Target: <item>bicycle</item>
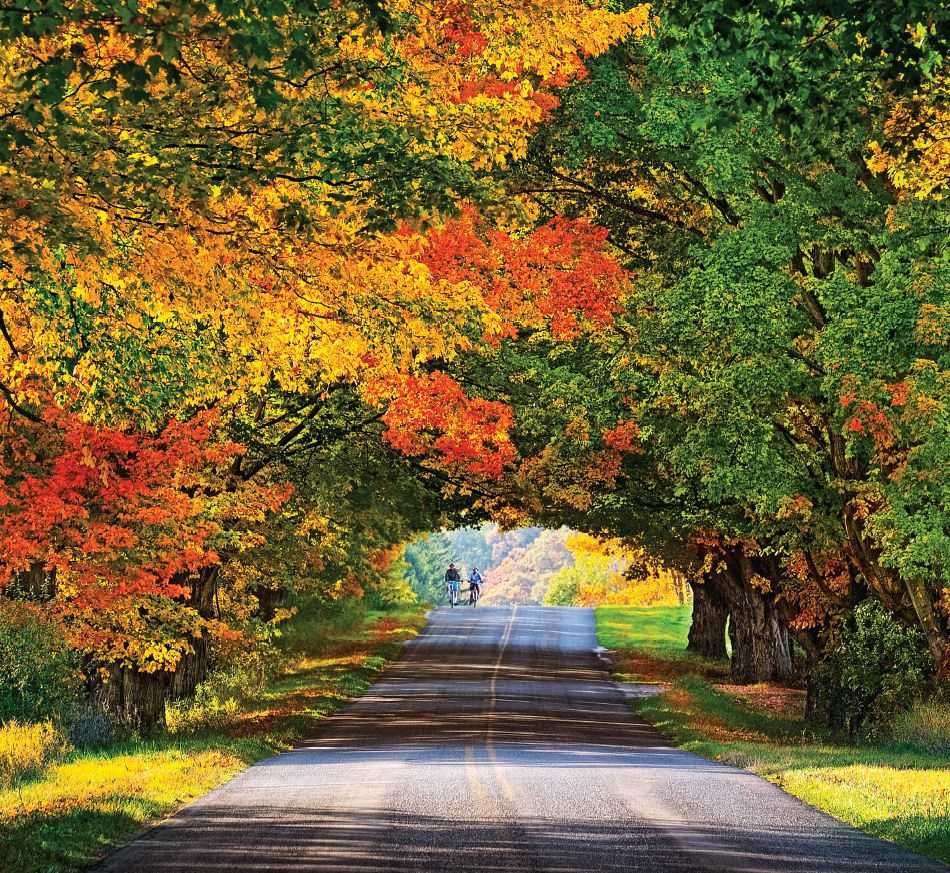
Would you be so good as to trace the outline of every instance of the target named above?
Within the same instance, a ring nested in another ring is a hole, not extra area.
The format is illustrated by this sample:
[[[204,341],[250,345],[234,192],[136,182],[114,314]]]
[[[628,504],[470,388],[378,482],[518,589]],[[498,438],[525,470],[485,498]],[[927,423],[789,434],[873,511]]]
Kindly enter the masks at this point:
[[[459,587],[448,583],[446,586],[448,598],[451,606],[453,609],[459,602],[459,595],[460,591]]]
[[[476,585],[472,588],[471,584],[468,590],[469,596],[469,606],[475,607],[481,595],[480,585]]]

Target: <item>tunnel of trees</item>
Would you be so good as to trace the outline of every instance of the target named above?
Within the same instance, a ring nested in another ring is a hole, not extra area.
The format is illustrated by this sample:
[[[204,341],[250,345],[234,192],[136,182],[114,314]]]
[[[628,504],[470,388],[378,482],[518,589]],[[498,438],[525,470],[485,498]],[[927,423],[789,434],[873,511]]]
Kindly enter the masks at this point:
[[[950,539],[950,247],[950,76],[945,63],[950,12],[939,4],[696,0],[650,4],[440,2],[98,3],[0,12],[4,57],[0,142],[0,608],[38,616],[77,654],[90,697],[140,731],[161,728],[166,700],[189,697],[217,661],[264,638],[296,602],[380,597],[388,568],[420,532],[484,523],[570,529],[620,542],[688,582],[694,606],[691,650],[723,658],[729,637],[733,680],[807,682],[813,711],[828,713],[830,656],[862,604],[873,602],[924,651],[931,683],[948,674]]]

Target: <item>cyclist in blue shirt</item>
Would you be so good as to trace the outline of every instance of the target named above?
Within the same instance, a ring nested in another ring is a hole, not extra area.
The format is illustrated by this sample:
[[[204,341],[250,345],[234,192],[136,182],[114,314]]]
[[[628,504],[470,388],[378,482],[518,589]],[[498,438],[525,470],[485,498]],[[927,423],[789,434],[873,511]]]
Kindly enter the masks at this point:
[[[481,586],[483,579],[477,568],[473,566],[470,572],[468,580],[469,586],[469,604],[474,606],[479,598]]]

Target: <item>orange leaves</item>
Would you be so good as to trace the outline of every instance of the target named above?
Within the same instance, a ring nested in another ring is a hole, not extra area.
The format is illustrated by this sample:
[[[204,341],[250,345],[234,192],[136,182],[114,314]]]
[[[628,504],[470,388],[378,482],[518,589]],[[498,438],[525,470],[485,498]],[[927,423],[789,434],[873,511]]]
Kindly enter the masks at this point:
[[[640,438],[640,428],[634,420],[626,420],[620,422],[612,428],[604,431],[602,437],[605,445],[617,452],[623,454],[641,451]]]
[[[100,610],[123,598],[159,595],[174,598],[186,592],[175,579],[219,560],[211,541],[220,528],[222,512],[235,511],[205,496],[206,478],[217,474],[242,450],[238,445],[211,441],[214,413],[204,413],[187,422],[171,421],[158,436],[96,427],[60,409],[48,407],[44,425],[28,425],[6,433],[0,495],[0,589],[33,565],[56,569],[74,604]],[[286,496],[286,489],[264,487],[261,494],[245,494],[242,506],[275,508]]]
[[[420,257],[436,278],[456,283],[466,282],[480,289],[486,304],[503,319],[502,326],[486,338],[495,341],[515,335],[519,326],[536,327],[546,324],[555,338],[567,340],[577,337],[584,327],[606,326],[621,309],[627,278],[625,271],[606,252],[607,231],[581,219],[556,218],[524,237],[514,237],[505,232],[488,228],[470,208],[461,215],[430,234]]]
[[[508,435],[513,423],[513,413],[507,405],[499,402],[469,397],[458,383],[445,373],[437,372],[429,375],[407,376],[390,386],[397,391],[383,419],[387,427],[384,437],[393,448],[408,456],[435,455],[441,465],[451,468],[460,468],[470,474],[491,479],[499,479],[504,470],[517,456]]]

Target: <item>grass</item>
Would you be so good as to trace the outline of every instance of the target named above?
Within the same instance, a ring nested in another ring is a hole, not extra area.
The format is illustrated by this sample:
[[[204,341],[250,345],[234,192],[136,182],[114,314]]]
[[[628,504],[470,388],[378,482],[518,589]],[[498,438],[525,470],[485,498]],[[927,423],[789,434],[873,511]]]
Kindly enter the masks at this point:
[[[77,751],[42,777],[15,790],[0,791],[0,869],[8,873],[66,873],[87,867],[113,845],[121,844],[147,825],[221,784],[253,762],[285,749],[313,725],[313,720],[327,715],[367,688],[389,658],[397,656],[402,641],[418,633],[425,621],[419,609],[326,617],[301,615],[289,628],[283,644],[288,654],[288,666],[279,679],[213,729],[148,741],[131,741],[96,751]]]
[[[725,677],[727,668],[723,663],[699,657],[686,651],[687,639],[691,618],[691,609],[688,605],[659,607],[599,607],[595,613],[597,638],[601,645],[613,651],[614,670],[616,677],[622,681],[650,682],[661,683],[678,676],[697,674],[710,677]]]
[[[701,755],[755,772],[807,803],[869,833],[942,861],[950,861],[950,758],[905,744],[846,745],[814,730],[802,717],[799,692],[770,685],[750,686],[742,689],[709,681],[716,678],[707,662],[691,660],[686,653],[682,611],[654,609],[624,609],[605,607],[597,612],[598,635],[602,645],[617,649],[615,660],[625,679],[667,681],[671,686],[664,693],[639,703],[639,712],[680,746]],[[692,662],[698,666],[691,676],[685,666]]]

